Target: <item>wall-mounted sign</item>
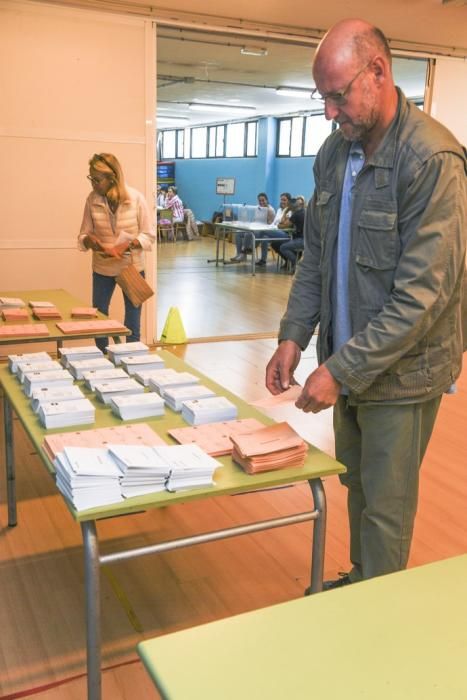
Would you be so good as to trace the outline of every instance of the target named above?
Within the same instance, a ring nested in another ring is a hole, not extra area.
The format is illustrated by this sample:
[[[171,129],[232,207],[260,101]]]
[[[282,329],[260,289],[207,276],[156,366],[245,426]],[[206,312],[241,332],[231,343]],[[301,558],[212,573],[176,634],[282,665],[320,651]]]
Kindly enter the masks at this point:
[[[216,193],[219,195],[233,195],[235,192],[235,178],[231,177],[232,178],[216,178]]]

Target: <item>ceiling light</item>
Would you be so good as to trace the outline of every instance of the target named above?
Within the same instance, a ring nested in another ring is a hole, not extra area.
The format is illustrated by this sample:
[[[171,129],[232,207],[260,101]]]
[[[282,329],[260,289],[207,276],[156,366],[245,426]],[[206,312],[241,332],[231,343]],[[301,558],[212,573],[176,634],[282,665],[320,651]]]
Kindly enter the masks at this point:
[[[311,97],[312,90],[308,88],[291,87],[285,86],[281,86],[276,88],[276,92],[281,95],[293,97],[303,98],[307,98]]]
[[[241,112],[246,113],[244,112],[253,113],[257,111],[255,107],[235,105],[230,104],[206,103],[189,103],[189,109],[194,111],[213,112]]]
[[[185,122],[189,122],[189,118],[188,117],[184,117],[172,116],[164,114],[157,117],[157,122],[179,122],[177,123]]]
[[[268,51],[266,48],[250,46],[243,46],[240,50],[241,54],[245,55],[254,56],[266,56],[268,55]]]

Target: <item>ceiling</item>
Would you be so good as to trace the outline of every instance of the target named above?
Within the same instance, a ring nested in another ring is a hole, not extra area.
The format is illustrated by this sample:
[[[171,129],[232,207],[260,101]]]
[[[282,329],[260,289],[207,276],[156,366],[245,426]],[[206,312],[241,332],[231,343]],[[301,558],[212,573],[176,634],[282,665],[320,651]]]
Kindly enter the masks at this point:
[[[307,94],[297,97],[283,96],[276,92],[276,87],[283,86],[310,89],[314,86],[311,74],[313,47],[276,42],[268,39],[240,37],[160,26],[157,37],[157,73],[158,126],[162,129],[258,117],[262,115],[281,115],[299,112],[310,112],[320,108],[319,103],[314,103]],[[427,62],[423,59],[396,58],[393,65],[396,82],[410,98],[423,98]],[[194,111],[188,106],[196,103],[228,105],[229,110],[224,112],[204,111]],[[242,50],[255,51],[263,55],[242,54]],[[241,111],[238,107],[250,107],[253,111]]]

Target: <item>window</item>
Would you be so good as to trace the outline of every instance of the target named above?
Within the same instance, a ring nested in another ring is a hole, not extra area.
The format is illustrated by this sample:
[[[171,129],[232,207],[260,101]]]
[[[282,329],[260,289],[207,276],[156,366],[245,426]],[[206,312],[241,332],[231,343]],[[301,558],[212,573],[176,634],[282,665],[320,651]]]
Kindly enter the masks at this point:
[[[279,119],[278,127],[277,150],[277,156],[295,157],[316,155],[319,148],[322,143],[332,130],[332,122],[326,120],[324,114],[313,114],[305,117],[298,116]]]
[[[256,157],[258,146],[258,121],[239,122],[181,129],[171,129],[159,131],[157,139],[157,151],[159,160],[163,160],[179,158],[214,158],[237,157]]]
[[[200,127],[196,128],[191,128],[191,158],[207,158],[207,127]]]

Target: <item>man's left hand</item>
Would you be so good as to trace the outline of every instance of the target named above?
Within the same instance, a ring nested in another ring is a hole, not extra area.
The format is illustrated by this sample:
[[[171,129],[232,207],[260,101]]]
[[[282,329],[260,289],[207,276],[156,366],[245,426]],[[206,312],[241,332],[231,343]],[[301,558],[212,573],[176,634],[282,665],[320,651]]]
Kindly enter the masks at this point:
[[[295,404],[296,407],[306,412],[310,412],[317,413],[332,406],[336,403],[341,391],[341,385],[328,370],[325,365],[321,365],[313,372],[309,376],[305,384],[302,392]]]

